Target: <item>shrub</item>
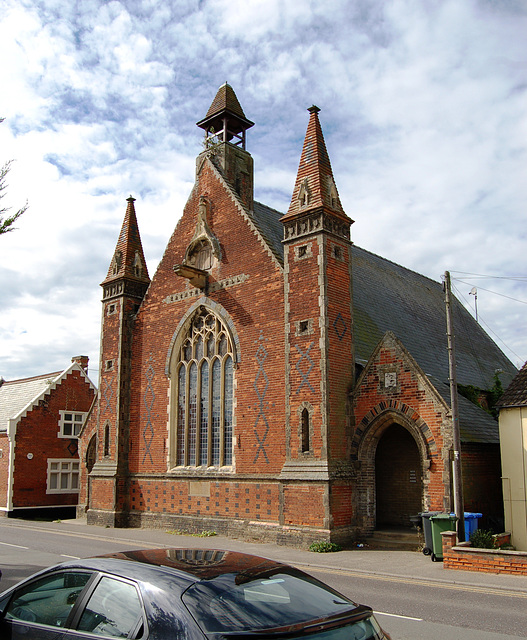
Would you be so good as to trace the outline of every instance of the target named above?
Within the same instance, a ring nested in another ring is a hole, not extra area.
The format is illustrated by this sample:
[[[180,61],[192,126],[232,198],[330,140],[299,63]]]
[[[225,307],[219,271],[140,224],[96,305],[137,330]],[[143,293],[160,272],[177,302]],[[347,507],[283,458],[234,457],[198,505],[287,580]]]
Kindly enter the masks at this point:
[[[472,547],[478,548],[482,548],[491,549],[495,548],[494,540],[492,532],[488,530],[476,529],[470,536],[470,542]]]
[[[310,545],[309,550],[313,552],[324,553],[341,551],[342,549],[337,543],[325,542],[315,542]]]

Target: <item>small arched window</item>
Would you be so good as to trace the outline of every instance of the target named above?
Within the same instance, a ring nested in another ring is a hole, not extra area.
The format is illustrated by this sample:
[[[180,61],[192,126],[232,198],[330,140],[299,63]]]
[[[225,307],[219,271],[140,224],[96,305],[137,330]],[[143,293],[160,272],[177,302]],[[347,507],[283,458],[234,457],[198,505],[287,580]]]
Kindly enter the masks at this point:
[[[110,428],[109,424],[105,424],[104,437],[104,450],[103,455],[107,458],[110,454]]]
[[[310,449],[310,416],[309,412],[307,408],[303,408],[301,412],[301,449],[302,453],[307,453]]]
[[[174,458],[177,466],[227,466],[232,464],[234,364],[233,363],[233,347],[229,334],[220,319],[202,306],[195,315],[179,348],[179,357],[176,367],[175,376],[176,390],[175,397],[177,404],[175,423],[176,434],[175,443],[176,449]]]

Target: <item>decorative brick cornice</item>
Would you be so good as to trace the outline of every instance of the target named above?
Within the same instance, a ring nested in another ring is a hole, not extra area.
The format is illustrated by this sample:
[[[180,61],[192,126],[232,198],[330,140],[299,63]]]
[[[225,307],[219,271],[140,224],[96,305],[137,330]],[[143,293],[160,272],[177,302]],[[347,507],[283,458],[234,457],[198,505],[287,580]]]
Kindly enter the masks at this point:
[[[250,277],[244,273],[218,281],[214,281],[210,283],[207,289],[208,294],[224,289],[242,284]],[[192,288],[184,291],[172,294],[163,299],[164,304],[168,304],[173,303],[190,298],[202,295],[203,291],[199,288]]]
[[[142,300],[147,289],[148,289],[149,283],[123,279],[117,280],[103,285],[103,301],[106,301],[120,297],[125,296],[132,298],[136,298],[138,301]]]
[[[350,242],[350,223],[335,216],[322,208],[316,210],[312,210],[306,215],[294,218],[283,219],[284,229],[284,238],[283,242],[293,241],[299,238],[322,232],[328,233]]]

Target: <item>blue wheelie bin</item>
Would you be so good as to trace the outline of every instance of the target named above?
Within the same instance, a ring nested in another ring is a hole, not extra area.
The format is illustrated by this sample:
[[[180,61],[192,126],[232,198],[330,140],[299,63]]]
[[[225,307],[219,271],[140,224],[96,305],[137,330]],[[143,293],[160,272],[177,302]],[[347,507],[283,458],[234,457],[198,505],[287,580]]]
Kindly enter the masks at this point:
[[[465,532],[465,541],[469,541],[471,534],[478,529],[479,518],[483,517],[481,513],[468,512],[464,512]]]

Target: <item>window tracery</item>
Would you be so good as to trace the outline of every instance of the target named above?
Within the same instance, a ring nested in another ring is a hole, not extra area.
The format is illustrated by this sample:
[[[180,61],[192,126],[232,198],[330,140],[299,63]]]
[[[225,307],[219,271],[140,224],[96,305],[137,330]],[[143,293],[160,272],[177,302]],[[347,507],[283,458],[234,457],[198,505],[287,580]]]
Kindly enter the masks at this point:
[[[176,432],[174,461],[177,466],[189,466],[216,467],[232,465],[234,373],[233,345],[229,334],[221,320],[202,306],[192,320],[183,339],[180,343],[175,373],[176,391],[174,395],[176,406],[175,428]]]

